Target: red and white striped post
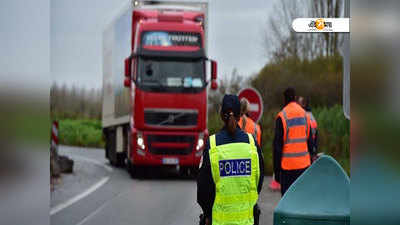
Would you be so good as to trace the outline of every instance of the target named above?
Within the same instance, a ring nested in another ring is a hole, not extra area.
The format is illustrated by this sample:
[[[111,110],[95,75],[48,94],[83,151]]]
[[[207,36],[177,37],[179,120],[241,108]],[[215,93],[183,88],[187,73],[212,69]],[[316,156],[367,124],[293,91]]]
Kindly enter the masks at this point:
[[[51,134],[51,148],[55,150],[56,152],[58,148],[58,127],[59,129],[58,121],[53,121],[52,125]]]

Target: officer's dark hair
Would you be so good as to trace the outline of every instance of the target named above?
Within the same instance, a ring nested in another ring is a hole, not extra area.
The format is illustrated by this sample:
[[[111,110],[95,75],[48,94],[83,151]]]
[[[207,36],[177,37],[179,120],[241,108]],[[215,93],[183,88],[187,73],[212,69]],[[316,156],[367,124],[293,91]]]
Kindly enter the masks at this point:
[[[296,97],[295,89],[293,87],[289,87],[284,91],[283,96],[284,94],[285,104],[285,105],[291,102],[291,101],[295,101],[295,95]]]

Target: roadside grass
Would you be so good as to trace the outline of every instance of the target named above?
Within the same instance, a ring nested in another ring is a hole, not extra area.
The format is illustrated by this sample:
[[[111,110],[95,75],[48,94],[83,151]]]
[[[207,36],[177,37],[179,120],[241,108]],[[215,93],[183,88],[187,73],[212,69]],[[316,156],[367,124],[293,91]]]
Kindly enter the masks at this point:
[[[71,119],[64,119],[59,121],[59,140],[60,144],[75,146],[88,147],[104,148],[105,143],[102,137],[102,130],[101,121],[99,120],[79,119],[75,120]]]

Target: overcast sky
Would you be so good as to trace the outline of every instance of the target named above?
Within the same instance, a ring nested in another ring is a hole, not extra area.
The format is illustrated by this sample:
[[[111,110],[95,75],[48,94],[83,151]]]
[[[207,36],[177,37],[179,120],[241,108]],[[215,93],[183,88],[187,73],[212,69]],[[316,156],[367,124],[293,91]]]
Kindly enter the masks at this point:
[[[48,22],[50,17],[49,6],[48,2],[44,1],[37,1],[15,0],[10,1],[1,0],[0,5],[0,88],[2,92],[5,89],[19,89],[25,85],[29,88],[40,88],[48,84],[50,62],[49,64],[50,47],[49,45],[50,39]]]
[[[51,69],[52,79],[58,83],[63,83],[83,85],[89,88],[102,86],[102,32],[104,24],[113,13],[127,1],[125,0],[50,0],[50,6],[51,21],[50,28],[50,37],[51,43],[50,47]],[[265,56],[263,55],[262,38],[264,27],[273,1],[257,0],[248,1],[240,0],[219,0],[210,2],[209,21],[210,25],[209,42],[209,57],[217,60],[219,76],[229,75],[235,66],[240,74],[247,75],[258,72],[265,63]]]

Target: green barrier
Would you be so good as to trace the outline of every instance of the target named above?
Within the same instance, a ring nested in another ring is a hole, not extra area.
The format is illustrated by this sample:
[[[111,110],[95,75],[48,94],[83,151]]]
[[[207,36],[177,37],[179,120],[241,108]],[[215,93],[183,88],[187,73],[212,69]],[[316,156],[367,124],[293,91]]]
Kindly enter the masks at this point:
[[[339,164],[330,156],[323,155],[292,184],[280,201],[274,211],[274,225],[335,225],[339,224],[341,225],[350,223],[350,181],[348,176]]]

